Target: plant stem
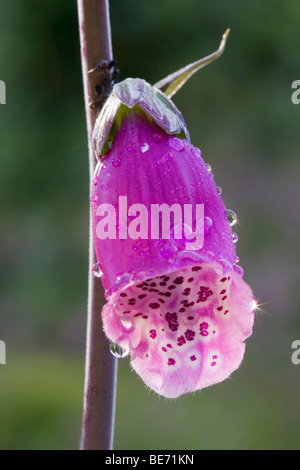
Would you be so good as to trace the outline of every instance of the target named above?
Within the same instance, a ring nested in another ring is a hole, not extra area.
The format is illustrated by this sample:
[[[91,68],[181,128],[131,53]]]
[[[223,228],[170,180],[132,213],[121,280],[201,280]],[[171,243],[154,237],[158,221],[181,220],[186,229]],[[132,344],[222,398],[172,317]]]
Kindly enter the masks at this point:
[[[100,313],[103,305],[103,292],[100,281],[92,275],[92,266],[96,262],[94,253],[92,229],[90,224],[89,269],[88,310],[87,333],[86,367],[83,420],[81,446],[82,450],[106,450],[112,448],[114,421],[117,365],[116,360],[110,353],[108,342],[102,330]],[[96,76],[92,73],[87,73],[101,60],[112,61],[112,50],[110,29],[108,0],[77,0],[78,6],[81,51],[82,69],[89,149],[90,177],[92,179],[95,167],[95,159],[92,144],[92,132],[99,109],[91,109],[90,104],[95,98]]]

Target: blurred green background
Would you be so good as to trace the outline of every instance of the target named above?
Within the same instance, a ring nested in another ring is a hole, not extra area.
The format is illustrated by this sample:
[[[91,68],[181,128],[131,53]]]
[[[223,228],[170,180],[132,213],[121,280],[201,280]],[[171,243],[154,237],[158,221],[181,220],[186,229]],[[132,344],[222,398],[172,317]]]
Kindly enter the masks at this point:
[[[122,79],[130,76],[143,78],[152,83],[186,64],[215,50],[226,28],[232,27],[227,49],[222,59],[197,74],[173,99],[187,121],[193,144],[201,148],[205,159],[213,166],[216,182],[222,187],[225,204],[236,211],[240,218],[238,251],[247,281],[252,287],[263,311],[257,311],[253,337],[248,340],[244,362],[240,369],[226,382],[171,402],[148,391],[124,358],[119,364],[115,441],[115,449],[298,449],[300,440],[300,366],[293,365],[291,343],[300,337],[299,180],[300,170],[299,107],[291,103],[291,82],[300,79],[300,4],[298,0],[205,1],[195,0],[110,0],[114,53]],[[7,365],[0,365],[0,449],[77,449],[80,436],[83,388],[86,316],[89,190],[88,159],[79,47],[76,2],[17,0],[0,3],[0,78],[7,86],[7,105],[0,105],[0,200],[1,214],[0,237],[0,337],[7,345]]]

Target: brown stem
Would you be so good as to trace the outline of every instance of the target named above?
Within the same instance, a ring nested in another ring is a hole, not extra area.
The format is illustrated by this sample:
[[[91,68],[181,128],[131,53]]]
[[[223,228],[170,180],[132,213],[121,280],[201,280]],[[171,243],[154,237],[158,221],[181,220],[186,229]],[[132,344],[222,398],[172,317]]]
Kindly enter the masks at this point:
[[[87,335],[86,368],[83,421],[81,446],[82,450],[106,450],[112,448],[114,421],[117,361],[110,353],[108,342],[102,330],[100,314],[103,303],[103,292],[100,281],[92,275],[92,266],[96,262],[94,251],[92,230],[90,225],[88,312]],[[77,0],[78,7],[82,68],[89,149],[90,178],[94,177],[95,161],[91,137],[94,124],[100,107],[90,107],[90,103],[96,100],[95,85],[101,85],[101,78],[96,73],[89,73],[101,60],[112,61],[112,53],[108,0]]]

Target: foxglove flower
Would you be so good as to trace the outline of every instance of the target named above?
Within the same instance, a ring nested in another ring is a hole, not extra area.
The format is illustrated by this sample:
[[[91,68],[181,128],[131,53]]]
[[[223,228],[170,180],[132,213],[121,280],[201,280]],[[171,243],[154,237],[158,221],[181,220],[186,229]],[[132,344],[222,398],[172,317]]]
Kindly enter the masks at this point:
[[[184,76],[167,79],[153,87],[141,79],[128,79],[116,85],[97,120],[94,132],[94,144],[98,160],[91,191],[91,206],[95,249],[98,262],[94,269],[96,275],[100,276],[105,289],[107,302],[102,311],[104,332],[121,355],[129,352],[133,369],[139,374],[146,384],[159,394],[172,398],[198,390],[226,379],[242,363],[245,347],[245,340],[252,332],[255,304],[251,290],[244,280],[242,268],[237,265],[236,236],[231,229],[236,215],[226,209],[210,168],[202,159],[200,150],[191,144],[186,126],[181,114],[169,98],[187,78],[188,71],[184,68]]]

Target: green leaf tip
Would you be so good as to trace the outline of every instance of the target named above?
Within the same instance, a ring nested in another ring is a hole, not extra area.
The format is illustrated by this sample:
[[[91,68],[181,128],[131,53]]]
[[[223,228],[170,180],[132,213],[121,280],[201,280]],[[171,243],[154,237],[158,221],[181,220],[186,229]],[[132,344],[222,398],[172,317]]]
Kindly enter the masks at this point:
[[[192,75],[202,68],[216,60],[223,54],[230,31],[230,28],[228,28],[223,35],[219,48],[211,54],[197,61],[192,63],[169,75],[163,79],[153,85],[159,89],[163,92],[170,98],[183,86]]]

